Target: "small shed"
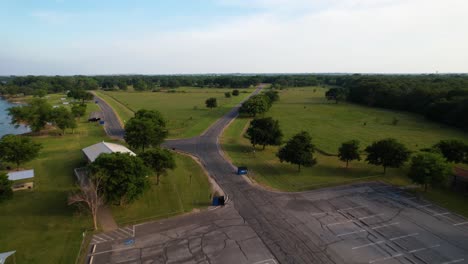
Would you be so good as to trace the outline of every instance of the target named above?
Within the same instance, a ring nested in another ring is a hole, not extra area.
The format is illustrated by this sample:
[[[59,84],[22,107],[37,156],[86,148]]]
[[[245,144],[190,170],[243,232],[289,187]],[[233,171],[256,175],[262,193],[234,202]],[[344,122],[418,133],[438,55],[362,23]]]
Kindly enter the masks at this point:
[[[82,150],[88,161],[89,162],[94,162],[100,154],[105,153],[128,153],[133,156],[136,156],[136,154],[124,146],[118,144],[106,142],[101,142],[88,147]]]
[[[27,179],[34,178],[34,170],[26,170],[22,171],[15,171],[7,173],[8,179],[13,181]]]

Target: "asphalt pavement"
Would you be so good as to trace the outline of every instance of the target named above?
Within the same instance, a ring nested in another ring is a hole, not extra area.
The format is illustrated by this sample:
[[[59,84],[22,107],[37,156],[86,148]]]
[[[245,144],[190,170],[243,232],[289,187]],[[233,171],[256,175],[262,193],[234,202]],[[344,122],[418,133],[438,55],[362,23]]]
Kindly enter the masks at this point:
[[[465,218],[413,196],[400,189],[380,183],[360,184],[299,193],[283,193],[264,190],[250,184],[241,176],[235,175],[235,167],[225,159],[217,141],[224,128],[238,115],[238,105],[233,110],[221,118],[202,135],[191,139],[166,141],[163,146],[186,152],[198,157],[206,170],[217,182],[229,197],[229,203],[225,208],[133,226],[123,227],[134,231],[119,237],[114,234],[98,234],[93,240],[89,256],[93,258],[93,263],[304,263],[431,263],[437,264],[468,263],[468,222]],[[195,246],[191,247],[191,239],[196,239]],[[222,228],[231,227],[230,233]],[[126,244],[131,239],[134,244]],[[260,92],[261,86],[254,93]]]

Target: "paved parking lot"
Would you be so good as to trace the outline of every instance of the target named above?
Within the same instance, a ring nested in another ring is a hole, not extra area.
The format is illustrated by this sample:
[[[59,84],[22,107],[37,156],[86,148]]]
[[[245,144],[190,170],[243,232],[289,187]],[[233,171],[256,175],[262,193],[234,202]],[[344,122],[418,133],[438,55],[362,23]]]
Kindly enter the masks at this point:
[[[284,219],[294,231],[302,234],[300,239],[305,242],[322,263],[432,263],[437,264],[468,263],[468,222],[465,218],[413,196],[397,188],[381,184],[362,184],[294,194],[264,192],[258,189],[247,195],[264,195],[278,210],[278,215]],[[224,208],[152,223],[128,227],[120,232],[123,236],[107,241],[104,236],[112,237],[112,234],[97,234],[102,240],[96,239],[92,241],[98,246],[89,248],[94,263],[275,263],[275,248],[261,239],[263,234],[258,235],[230,204]],[[135,239],[133,244],[125,245],[127,239]]]

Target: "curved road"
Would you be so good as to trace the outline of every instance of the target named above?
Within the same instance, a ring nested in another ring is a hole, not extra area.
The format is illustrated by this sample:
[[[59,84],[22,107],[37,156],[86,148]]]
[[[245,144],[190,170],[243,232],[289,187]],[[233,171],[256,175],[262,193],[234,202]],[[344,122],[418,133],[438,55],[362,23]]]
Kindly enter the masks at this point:
[[[253,186],[242,177],[236,175],[234,166],[223,157],[218,140],[224,129],[238,114],[239,105],[221,118],[200,136],[188,139],[165,141],[164,147],[177,149],[198,157],[205,168],[229,197],[229,206],[215,213],[205,212],[204,222],[213,221],[213,227],[217,219],[214,214],[239,215],[258,237],[260,241],[250,249],[255,254],[255,248],[267,248],[269,253],[263,253],[261,260],[272,256],[280,263],[464,263],[468,262],[468,222],[463,218],[444,209],[407,195],[401,190],[380,183],[358,184],[301,193],[279,193],[267,191]],[[258,262],[259,256],[254,261],[241,248],[248,261],[243,263],[276,263],[267,259]],[[112,110],[105,106],[105,101],[100,103],[107,118],[116,118]],[[252,95],[260,92],[264,85],[260,85]],[[112,129],[114,135],[124,135]],[[228,253],[224,253],[227,260],[231,258]],[[195,221],[197,216],[188,216]]]

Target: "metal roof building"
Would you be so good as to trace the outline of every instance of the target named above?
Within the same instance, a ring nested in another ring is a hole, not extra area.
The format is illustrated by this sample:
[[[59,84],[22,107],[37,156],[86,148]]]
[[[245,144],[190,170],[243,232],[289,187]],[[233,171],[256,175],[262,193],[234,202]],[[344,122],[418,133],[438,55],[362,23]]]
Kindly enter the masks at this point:
[[[82,150],[89,162],[94,162],[99,155],[103,153],[128,153],[133,156],[137,155],[124,146],[117,144],[105,142],[104,141],[99,143],[98,143],[88,147]]]
[[[7,173],[8,179],[13,181],[18,180],[33,178],[34,176],[34,170],[25,170],[23,171],[15,171]]]

